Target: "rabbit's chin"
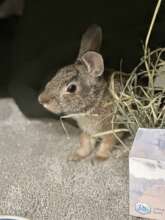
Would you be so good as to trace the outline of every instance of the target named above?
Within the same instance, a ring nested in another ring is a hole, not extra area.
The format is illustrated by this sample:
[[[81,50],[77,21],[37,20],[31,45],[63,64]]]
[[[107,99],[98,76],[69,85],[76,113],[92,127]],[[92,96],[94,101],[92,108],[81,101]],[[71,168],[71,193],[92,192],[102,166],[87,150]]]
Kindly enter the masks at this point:
[[[43,104],[43,107],[48,110],[48,111],[53,113],[57,115],[62,115],[61,109],[55,108],[53,105],[49,104]]]

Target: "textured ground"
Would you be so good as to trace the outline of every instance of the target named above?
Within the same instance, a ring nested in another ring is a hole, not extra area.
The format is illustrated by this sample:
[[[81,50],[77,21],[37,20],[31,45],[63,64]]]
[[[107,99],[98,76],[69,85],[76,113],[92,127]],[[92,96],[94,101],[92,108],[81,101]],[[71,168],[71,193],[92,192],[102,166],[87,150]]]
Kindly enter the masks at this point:
[[[79,130],[73,126],[66,124],[72,139],[68,140],[59,121],[50,119],[44,120],[30,120],[24,117],[12,99],[0,99],[0,167],[1,171],[0,186],[0,213],[23,216],[33,220],[95,220],[121,220],[136,219],[128,216],[128,155],[124,155],[118,159],[115,158],[116,153],[113,153],[110,159],[105,162],[99,162],[89,159],[76,163],[67,161],[67,156],[78,144],[78,138]]]

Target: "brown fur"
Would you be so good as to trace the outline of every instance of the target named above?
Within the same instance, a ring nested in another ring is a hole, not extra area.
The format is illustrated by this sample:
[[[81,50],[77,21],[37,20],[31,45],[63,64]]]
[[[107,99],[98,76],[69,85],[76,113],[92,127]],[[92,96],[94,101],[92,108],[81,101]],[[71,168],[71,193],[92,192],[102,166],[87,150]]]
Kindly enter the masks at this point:
[[[92,137],[95,133],[106,131],[111,129],[112,106],[105,104],[113,100],[109,92],[107,84],[103,77],[104,67],[103,60],[100,54],[95,51],[98,51],[100,47],[102,37],[101,28],[95,25],[88,29],[86,33],[83,36],[82,40],[79,54],[78,58],[74,64],[65,67],[59,70],[53,78],[46,86],[44,91],[40,94],[39,98],[39,102],[46,108],[50,111],[55,113],[74,114],[73,119],[75,119],[83,132],[80,138],[80,147],[69,158],[73,160],[78,160],[84,158],[90,154],[94,147],[96,140]],[[102,139],[99,149],[96,154],[97,158],[102,159],[106,159],[109,157],[109,153],[115,141],[113,135],[105,135]],[[76,92],[68,92],[69,85],[76,85]],[[75,115],[78,113],[86,113],[80,116]]]

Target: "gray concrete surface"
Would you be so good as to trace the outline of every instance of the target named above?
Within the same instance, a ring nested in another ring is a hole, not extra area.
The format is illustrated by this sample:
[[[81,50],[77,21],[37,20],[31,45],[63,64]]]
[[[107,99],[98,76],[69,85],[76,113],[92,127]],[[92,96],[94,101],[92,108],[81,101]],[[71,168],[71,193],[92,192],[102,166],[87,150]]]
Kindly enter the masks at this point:
[[[6,214],[22,216],[26,217],[32,220],[120,220],[137,219],[128,216],[128,155],[123,155],[117,159],[115,155],[120,150],[115,150],[109,160],[104,162],[98,162],[89,158],[80,162],[68,162],[67,157],[72,150],[78,145],[78,138],[79,130],[71,125],[67,124],[66,125],[72,139],[68,140],[59,121],[53,120],[30,120],[25,118],[12,99],[0,99],[0,214]]]

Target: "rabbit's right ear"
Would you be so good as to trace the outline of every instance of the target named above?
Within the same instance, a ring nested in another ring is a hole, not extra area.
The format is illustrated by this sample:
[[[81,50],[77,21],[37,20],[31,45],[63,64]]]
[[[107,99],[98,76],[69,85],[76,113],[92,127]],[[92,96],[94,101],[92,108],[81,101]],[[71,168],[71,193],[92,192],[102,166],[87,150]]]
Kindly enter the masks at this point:
[[[95,78],[102,75],[104,71],[104,62],[102,57],[99,53],[91,51],[89,51],[86,53],[79,59],[81,63],[85,66],[88,74],[94,78]]]
[[[92,25],[92,27],[91,25],[83,35],[81,41],[78,57],[79,58],[88,51],[92,51],[99,52],[101,46],[102,40],[102,30],[100,26],[96,25]]]

